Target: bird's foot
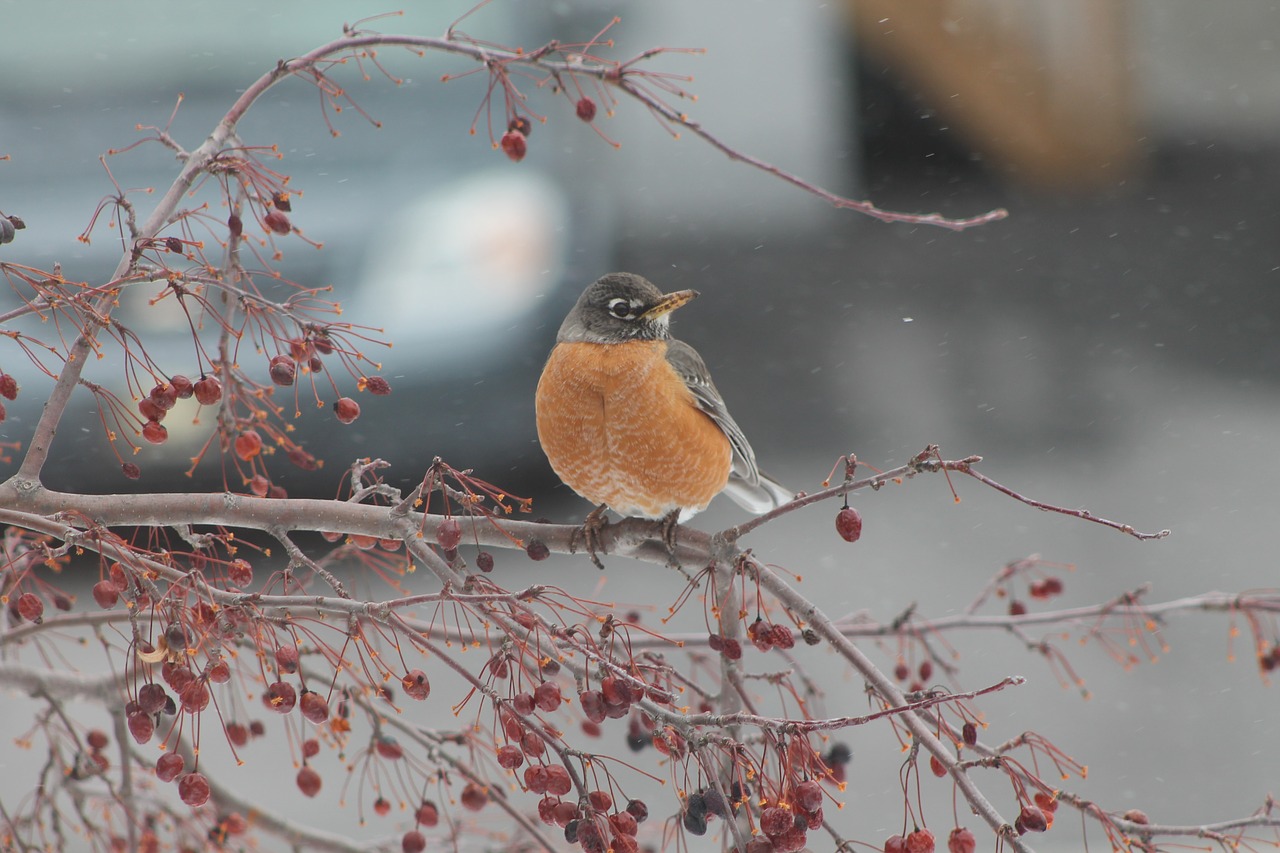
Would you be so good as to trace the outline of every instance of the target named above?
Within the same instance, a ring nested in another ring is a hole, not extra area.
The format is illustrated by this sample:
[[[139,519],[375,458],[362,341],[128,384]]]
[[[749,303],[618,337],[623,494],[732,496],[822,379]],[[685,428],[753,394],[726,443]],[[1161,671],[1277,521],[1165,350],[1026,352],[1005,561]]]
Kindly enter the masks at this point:
[[[606,504],[599,504],[584,520],[582,526],[574,531],[570,538],[569,549],[571,553],[576,553],[578,541],[583,541],[588,555],[593,563],[598,569],[603,570],[604,566],[598,555],[604,550],[601,544],[601,535],[609,523],[605,515],[607,508]]]

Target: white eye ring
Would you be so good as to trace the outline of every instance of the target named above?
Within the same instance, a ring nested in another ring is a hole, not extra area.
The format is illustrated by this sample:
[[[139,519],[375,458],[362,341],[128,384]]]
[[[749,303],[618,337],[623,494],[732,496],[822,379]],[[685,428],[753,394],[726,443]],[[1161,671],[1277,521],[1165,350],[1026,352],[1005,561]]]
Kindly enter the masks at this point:
[[[615,297],[609,301],[608,306],[609,313],[614,317],[620,319],[634,319],[636,315],[634,314],[635,307],[631,302],[623,298]]]

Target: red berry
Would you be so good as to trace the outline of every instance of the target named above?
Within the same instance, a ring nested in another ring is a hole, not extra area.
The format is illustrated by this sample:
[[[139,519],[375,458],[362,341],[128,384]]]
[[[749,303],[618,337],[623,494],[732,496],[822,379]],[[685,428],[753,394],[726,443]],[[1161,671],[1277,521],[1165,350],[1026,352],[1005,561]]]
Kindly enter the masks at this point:
[[[371,376],[364,378],[365,388],[371,393],[375,395],[382,396],[388,395],[392,392],[388,381],[383,376]]]
[[[595,103],[590,97],[584,96],[576,102],[575,109],[578,118],[585,122],[591,122],[595,117],[597,108]]]
[[[421,669],[413,669],[401,679],[401,686],[409,697],[420,701],[428,698],[430,691],[430,685],[426,675]]]
[[[376,814],[380,816],[384,816],[390,812],[392,804],[383,797],[379,796],[373,803],[373,808]]]
[[[300,791],[307,797],[315,797],[320,791],[322,784],[322,780],[319,774],[314,769],[309,766],[303,766],[299,771],[296,778],[296,783]]]
[[[210,694],[208,688],[200,679],[194,679],[180,691],[179,697],[183,710],[189,713],[198,713],[206,708],[210,700]]]
[[[539,685],[534,692],[535,705],[545,712],[552,712],[558,709],[562,701],[561,689],[556,682],[547,681]]]
[[[434,803],[424,800],[415,812],[415,818],[418,824],[428,827],[433,827],[437,825],[439,820],[439,815],[438,810]]]
[[[1129,809],[1121,815],[1122,819],[1138,824],[1145,825],[1149,824],[1149,819],[1145,812],[1138,809]]]
[[[965,723],[962,727],[962,739],[966,746],[972,747],[976,745],[977,741],[977,725],[970,721]]]
[[[935,776],[940,778],[947,775],[947,769],[937,757],[938,756],[930,756],[930,767],[932,772]]]
[[[446,550],[456,550],[462,540],[462,529],[457,519],[451,517],[443,519],[437,529],[436,538],[440,547]]]
[[[380,756],[389,760],[396,760],[403,757],[403,749],[394,738],[387,736],[381,736],[376,739],[374,743],[375,749]]]
[[[948,853],[975,853],[976,849],[976,839],[973,833],[969,829],[961,827],[957,827],[951,831],[948,840]]]
[[[794,827],[794,815],[788,808],[774,805],[764,809],[761,814],[760,821],[761,831],[772,839],[776,839]]]
[[[807,831],[802,827],[793,827],[793,828],[772,840],[775,853],[797,853],[805,848],[807,841]]]
[[[94,750],[103,750],[109,743],[109,739],[106,733],[99,729],[92,729],[86,735],[86,741],[90,748]]]
[[[1051,814],[1057,811],[1058,804],[1057,800],[1051,795],[1041,791],[1035,793],[1033,798],[1036,805],[1047,814]]]
[[[642,800],[634,799],[629,801],[626,808],[626,812],[634,817],[637,823],[641,823],[648,819],[649,812],[646,804]]]
[[[907,853],[932,853],[935,849],[935,838],[932,832],[927,829],[918,829],[909,834],[906,839],[905,849]]]
[[[228,216],[228,223],[229,235],[232,240],[238,239],[241,235],[243,230],[243,222],[239,215],[233,213]]]
[[[1023,602],[1016,600],[1012,600],[1009,604],[1008,611],[1011,616],[1020,616],[1027,613],[1027,607]]]
[[[461,801],[463,806],[469,810],[474,811],[480,811],[487,804],[489,797],[488,792],[486,788],[474,782],[469,782],[464,788],[460,796]]]
[[[569,793],[572,788],[572,784],[571,779],[565,767],[558,765],[547,767],[547,792],[554,795],[562,796]]]
[[[170,782],[177,778],[184,768],[185,763],[183,758],[180,754],[172,752],[165,752],[157,761],[155,771],[157,777],[163,782]]]
[[[178,781],[178,789],[179,795],[183,802],[192,807],[197,807],[207,802],[212,794],[207,778],[199,772],[192,772],[181,777]]]
[[[242,588],[251,585],[253,578],[253,570],[251,564],[242,558],[237,558],[228,563],[227,570],[228,579],[235,585]],[[296,651],[295,653],[295,668],[296,666]]]
[[[492,572],[494,568],[494,557],[490,552],[484,551],[479,551],[476,556],[476,565],[479,570],[486,573]]]
[[[170,383],[177,398],[182,399],[187,399],[193,396],[193,383],[191,379],[184,375],[179,374],[171,377]]]
[[[510,130],[501,137],[500,145],[505,154],[514,162],[520,162],[527,154],[527,142],[525,134],[517,130]]]
[[[290,386],[294,384],[297,370],[296,362],[290,355],[279,354],[271,358],[269,365],[269,374],[274,384],[281,386]]]
[[[521,766],[524,762],[524,754],[520,748],[509,744],[501,747],[497,750],[496,757],[499,765],[505,769],[513,770]]]
[[[537,561],[541,561],[547,559],[550,555],[550,550],[546,544],[536,539],[530,539],[526,546],[526,552],[530,559]]]
[[[168,438],[167,428],[166,428],[156,420],[148,420],[144,425],[142,431],[143,438],[148,442],[154,444],[163,444]]]
[[[161,408],[152,398],[146,397],[139,401],[137,405],[138,411],[142,418],[148,421],[162,421],[167,413],[165,409]]]
[[[214,405],[220,401],[222,394],[221,382],[213,376],[204,376],[196,381],[193,388],[195,398],[202,405]]]
[[[249,429],[237,435],[234,441],[234,451],[242,461],[249,461],[260,454],[263,446],[261,435],[255,429]]]
[[[403,853],[422,853],[426,847],[426,838],[422,833],[416,830],[411,830],[402,837],[402,849]]]
[[[39,624],[42,620],[44,609],[44,603],[37,595],[28,592],[19,596],[15,605],[17,613],[25,620]]]
[[[145,714],[151,714],[158,713],[167,703],[168,695],[161,685],[154,683],[146,683],[139,689],[137,702],[140,710]]]
[[[133,480],[139,479],[141,475],[141,470],[135,463],[129,462],[124,462],[121,467],[123,475],[127,478]]]
[[[360,408],[358,403],[349,397],[342,397],[333,403],[333,409],[338,420],[344,424],[350,424],[360,416]]]
[[[275,656],[276,663],[280,672],[288,674],[292,674],[297,672],[299,664],[299,658],[296,646],[290,645],[281,645],[276,649]]]
[[[1023,806],[1019,817],[1023,826],[1029,831],[1036,832],[1043,832],[1047,830],[1048,824],[1045,814],[1038,807],[1031,805]]]
[[[614,834],[635,837],[638,831],[638,822],[635,817],[625,810],[608,816],[610,827]]]
[[[14,400],[19,392],[19,386],[15,378],[11,374],[4,373],[0,375],[0,395],[9,400]]]
[[[845,506],[838,513],[836,519],[836,528],[839,535],[848,542],[856,542],[860,538],[863,524],[860,512],[854,507]]]
[[[326,700],[319,692],[307,691],[302,694],[299,703],[300,712],[304,718],[314,724],[319,725],[327,721],[329,717],[329,708]]]
[[[792,800],[804,811],[810,813],[818,811],[822,806],[824,797],[821,787],[816,781],[808,780],[796,786],[792,793]]]
[[[319,754],[320,750],[320,746],[319,741],[313,738],[310,738],[302,742],[302,751],[304,758],[311,758]]]
[[[288,682],[278,681],[269,686],[263,696],[264,702],[268,709],[281,714],[288,714],[296,704],[296,691]]]
[[[278,209],[273,209],[266,214],[263,219],[263,224],[266,229],[278,235],[286,235],[290,233],[292,229],[291,223],[287,215]]]
[[[163,411],[167,411],[173,408],[176,403],[177,397],[177,391],[171,383],[162,382],[153,387],[148,397],[157,407]]]
[[[895,835],[886,840],[884,847],[884,853],[906,853],[906,839],[900,835]]]
[[[108,580],[102,580],[95,584],[92,589],[92,595],[96,603],[103,609],[111,609],[118,602],[119,592],[113,583]]]
[[[595,790],[588,793],[588,800],[591,806],[598,811],[606,812],[612,808],[613,801],[611,795],[607,792],[600,790]]]

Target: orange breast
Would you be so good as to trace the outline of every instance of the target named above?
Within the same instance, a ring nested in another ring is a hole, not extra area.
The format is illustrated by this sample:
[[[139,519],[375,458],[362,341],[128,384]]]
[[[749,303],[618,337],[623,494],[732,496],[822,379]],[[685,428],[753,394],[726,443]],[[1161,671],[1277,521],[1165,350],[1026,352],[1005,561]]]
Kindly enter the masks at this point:
[[[659,519],[679,507],[684,517],[702,509],[725,487],[731,468],[731,446],[721,429],[699,409],[691,393],[665,359],[665,341],[634,341],[621,344],[557,343],[544,369],[536,394],[536,416],[540,443],[557,475],[576,492],[595,504],[603,503],[622,515]]]

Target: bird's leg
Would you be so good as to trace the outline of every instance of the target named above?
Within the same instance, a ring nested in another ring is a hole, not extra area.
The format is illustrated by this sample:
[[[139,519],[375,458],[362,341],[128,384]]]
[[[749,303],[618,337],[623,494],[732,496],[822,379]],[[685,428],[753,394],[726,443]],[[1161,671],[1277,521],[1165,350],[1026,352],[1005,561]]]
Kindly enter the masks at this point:
[[[569,549],[571,553],[575,553],[579,539],[584,541],[587,552],[592,562],[598,569],[603,570],[604,566],[598,555],[603,549],[600,542],[601,534],[609,522],[605,515],[608,506],[602,503],[586,516],[581,527],[575,530],[570,538]]]
[[[680,565],[675,556],[676,546],[676,540],[679,524],[680,509],[677,508],[666,515],[661,521],[661,527],[662,541],[668,552],[668,566],[679,569]]]

